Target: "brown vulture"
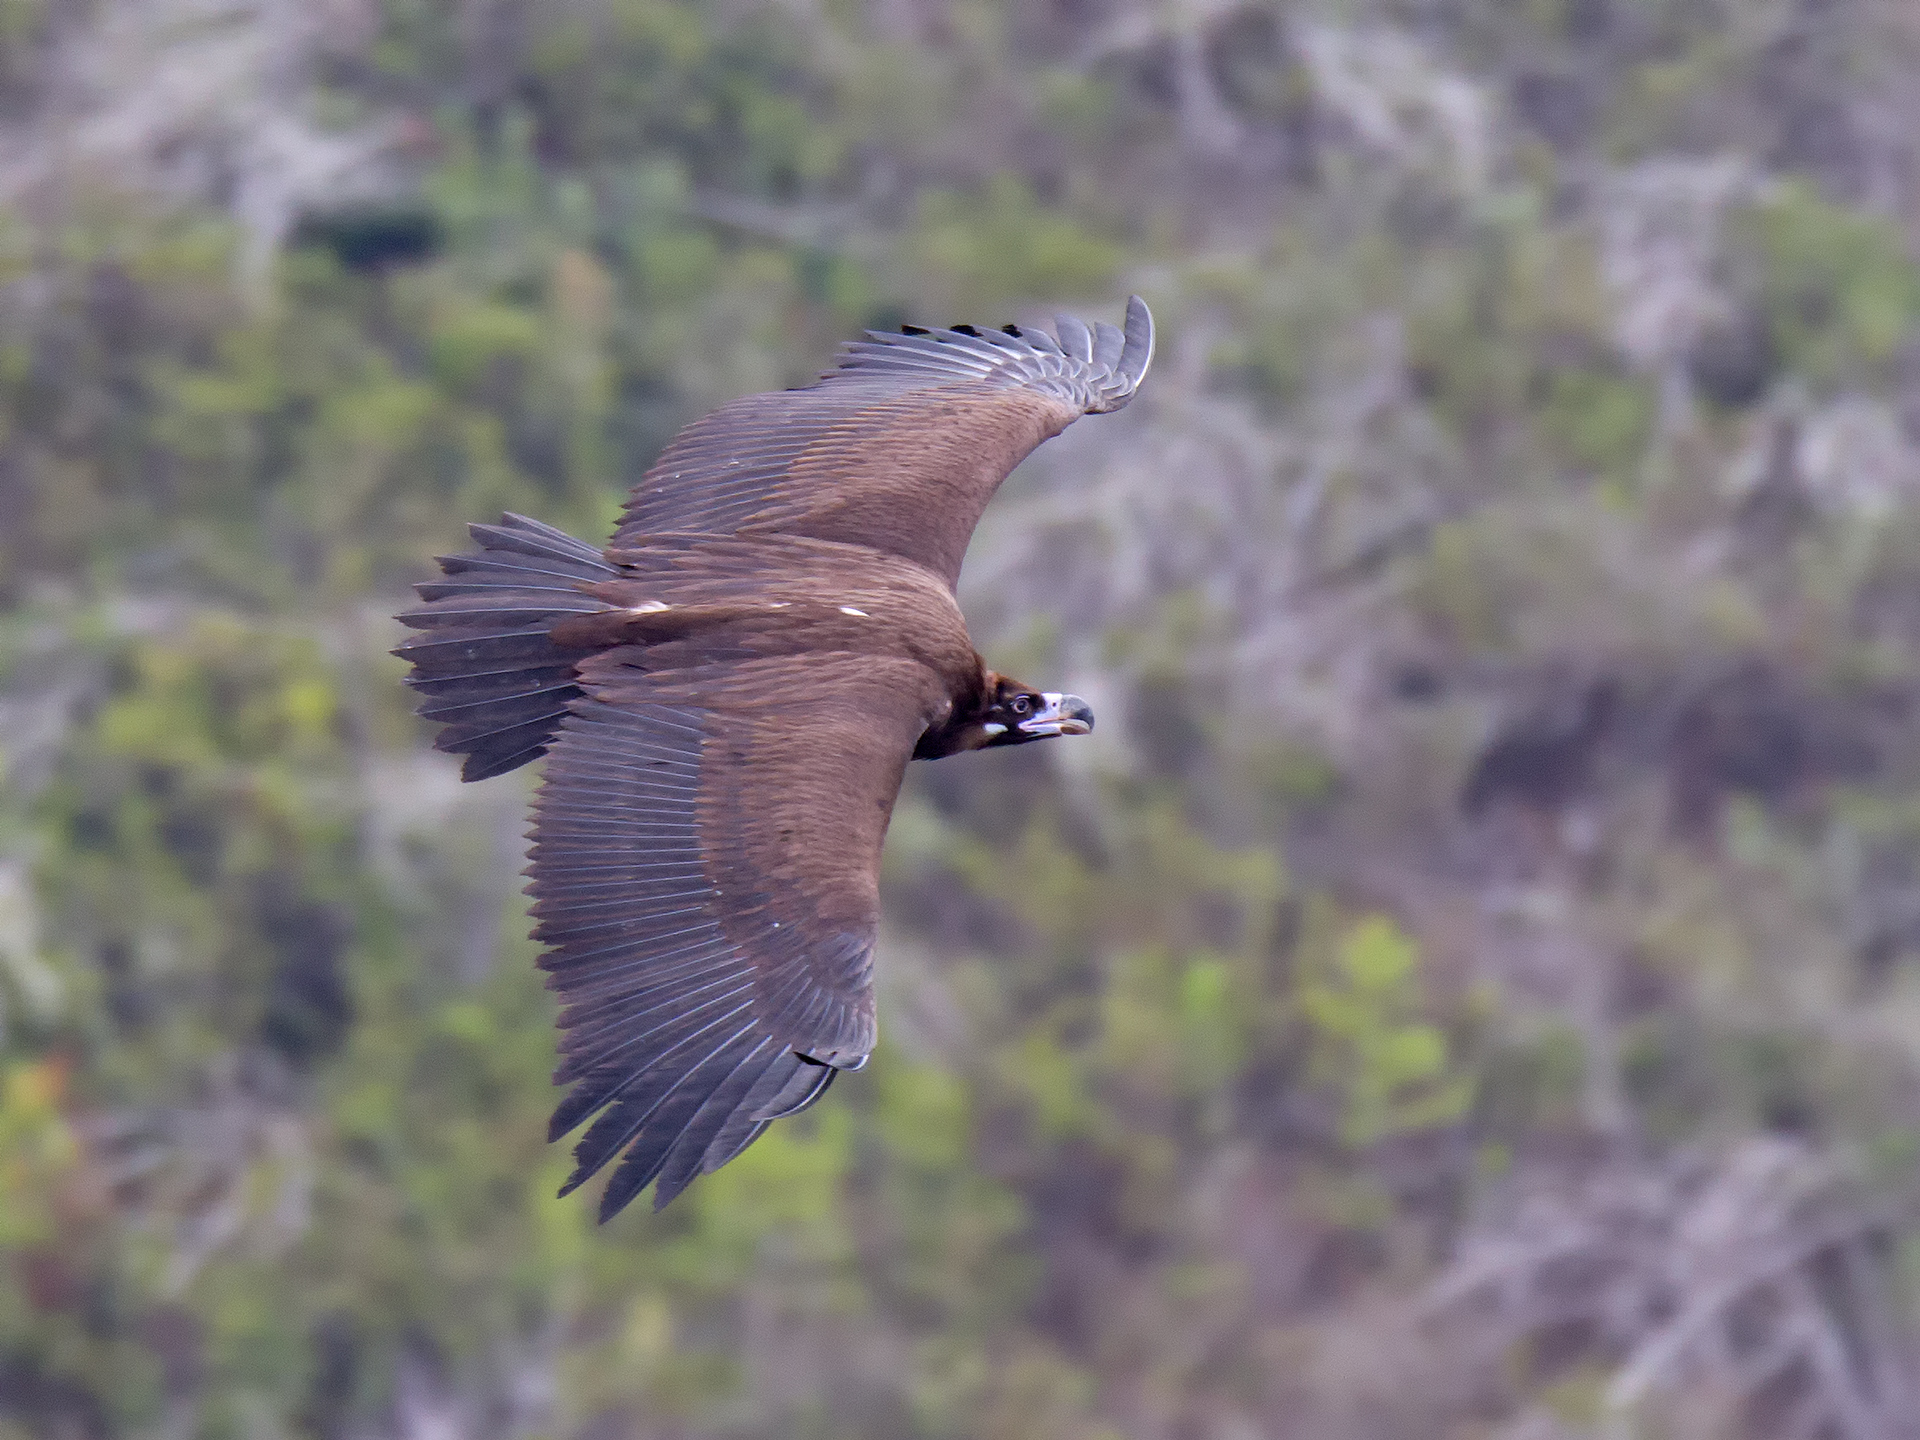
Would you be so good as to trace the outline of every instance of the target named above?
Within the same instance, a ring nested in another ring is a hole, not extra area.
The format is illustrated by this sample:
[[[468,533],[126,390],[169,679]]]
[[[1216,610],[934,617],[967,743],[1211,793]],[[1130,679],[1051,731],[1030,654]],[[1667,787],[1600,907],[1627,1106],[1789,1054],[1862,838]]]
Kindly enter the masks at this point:
[[[953,594],[966,546],[989,499],[1021,458],[1083,414],[1119,410],[1135,393],[1153,354],[1152,317],[1134,296],[1122,329],[1059,318],[1055,331],[904,328],[847,345],[835,368],[805,388],[738,399],[682,430],[633,490],[604,551],[520,515],[469,528],[478,550],[439,560],[445,578],[417,587],[424,603],[399,618],[423,633],[400,647],[441,750],[464,755],[463,779],[482,780],[549,754],[534,808],[529,893],[563,1033],[556,1083],[572,1087],[551,1119],[553,1139],[590,1120],[563,1195],[622,1155],[600,1201],[604,1221],[653,1181],[655,1208],[744,1150],[770,1123],[813,1105],[840,1071],[862,1068],[877,1041],[872,976],[881,845],[907,762],[1092,730],[1092,711],[1076,696],[1042,692],[984,667]]]

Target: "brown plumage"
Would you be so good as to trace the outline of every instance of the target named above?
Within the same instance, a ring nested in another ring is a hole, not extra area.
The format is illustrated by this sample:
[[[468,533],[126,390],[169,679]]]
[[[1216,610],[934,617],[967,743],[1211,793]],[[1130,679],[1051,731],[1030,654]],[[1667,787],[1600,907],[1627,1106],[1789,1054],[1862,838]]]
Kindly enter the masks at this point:
[[[838,366],[808,388],[739,399],[684,429],[634,490],[605,552],[521,516],[470,527],[480,551],[440,560],[446,579],[417,587],[426,603],[399,618],[426,633],[400,647],[443,750],[464,755],[463,778],[484,779],[551,752],[535,806],[530,894],[550,985],[562,998],[559,1082],[572,1087],[552,1118],[554,1139],[591,1119],[564,1194],[622,1155],[600,1201],[604,1220],[654,1181],[656,1208],[739,1153],[771,1123],[814,1103],[839,1071],[862,1068],[876,1041],[871,965],[879,918],[878,864],[887,824],[907,761],[1091,730],[1092,714],[1076,697],[1043,693],[985,668],[952,594],[969,538],[994,490],[1025,454],[1083,414],[1118,409],[1131,398],[1152,356],[1152,319],[1135,296],[1123,331],[1061,318],[1056,331],[905,330],[848,346]]]

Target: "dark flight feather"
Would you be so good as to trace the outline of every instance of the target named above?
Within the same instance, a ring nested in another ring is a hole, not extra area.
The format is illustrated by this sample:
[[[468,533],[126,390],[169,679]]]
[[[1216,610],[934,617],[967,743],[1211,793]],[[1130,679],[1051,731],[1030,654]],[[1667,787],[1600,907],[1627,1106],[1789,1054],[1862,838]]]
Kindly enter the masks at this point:
[[[1060,318],[1054,336],[1038,329],[957,327],[868,335],[811,387],[739,400],[686,427],[636,487],[606,553],[523,516],[469,528],[478,550],[446,558],[403,621],[421,633],[400,647],[441,749],[464,756],[463,779],[481,779],[548,756],[535,803],[529,889],[542,966],[561,1003],[557,1083],[570,1088],[551,1118],[553,1139],[581,1129],[565,1194],[612,1165],[599,1207],[604,1220],[652,1184],[656,1208],[738,1155],[771,1124],[815,1105],[841,1071],[864,1067],[876,1040],[872,981],[881,843],[908,758],[1027,738],[982,721],[1008,682],[985,671],[951,594],[965,548],[985,503],[1020,458],[1080,415],[1115,410],[1131,399],[1152,357],[1152,319],[1135,297],[1123,329]]]
[[[595,660],[582,667],[583,697],[560,724],[536,805],[530,892],[551,985],[561,996],[562,1058],[554,1079],[573,1088],[552,1119],[555,1137],[593,1120],[578,1146],[570,1189],[625,1151],[602,1202],[610,1214],[674,1161],[671,1182],[655,1190],[660,1205],[691,1180],[779,1054],[819,1054],[838,1066],[863,1062],[874,1038],[869,967],[879,919],[875,868],[886,813],[848,816],[846,774],[878,774],[888,807],[931,695],[897,687],[851,683],[846,664],[801,664],[796,659],[706,679],[699,700],[681,696],[678,681]],[[775,817],[748,792],[770,770],[779,774],[783,811]],[[846,854],[860,866],[836,895],[808,877],[840,864]],[[827,861],[793,869],[778,852],[798,847]],[[824,1078],[781,1106],[801,1109],[825,1090]],[[850,694],[866,701],[851,721],[842,706]],[[845,768],[818,762],[837,752]]]

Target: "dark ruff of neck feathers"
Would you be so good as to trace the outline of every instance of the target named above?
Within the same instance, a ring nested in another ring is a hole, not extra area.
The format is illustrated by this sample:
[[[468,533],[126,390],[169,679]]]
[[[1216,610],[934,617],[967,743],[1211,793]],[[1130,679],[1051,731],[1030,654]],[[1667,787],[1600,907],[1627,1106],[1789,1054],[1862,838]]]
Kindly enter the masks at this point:
[[[997,487],[1027,453],[1082,415],[1118,409],[1131,399],[1152,358],[1152,319],[1136,296],[1121,328],[1060,319],[1055,331],[947,329],[870,335],[811,387],[739,399],[685,428],[636,486],[604,552],[520,515],[469,528],[479,549],[440,560],[444,579],[418,586],[423,604],[399,617],[422,634],[400,647],[442,750],[464,756],[463,778],[482,779],[549,756],[535,804],[530,893],[549,986],[562,1000],[555,1139],[585,1123],[568,1191],[618,1159],[599,1204],[604,1220],[653,1183],[656,1208],[745,1149],[770,1123],[814,1104],[839,1072],[863,1067],[876,1041],[872,972],[881,843],[908,760],[1089,730],[1092,714],[1076,697],[1045,694],[984,668],[952,593],[970,536]]]

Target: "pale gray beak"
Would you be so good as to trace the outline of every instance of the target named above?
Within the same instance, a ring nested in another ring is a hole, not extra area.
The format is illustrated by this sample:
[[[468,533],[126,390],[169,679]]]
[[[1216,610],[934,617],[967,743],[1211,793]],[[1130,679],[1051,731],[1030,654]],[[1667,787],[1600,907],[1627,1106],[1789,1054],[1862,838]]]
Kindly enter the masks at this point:
[[[1015,727],[1023,734],[1035,738],[1058,735],[1085,735],[1093,730],[1094,716],[1091,707],[1078,696],[1047,692],[1041,696],[1042,707]]]

